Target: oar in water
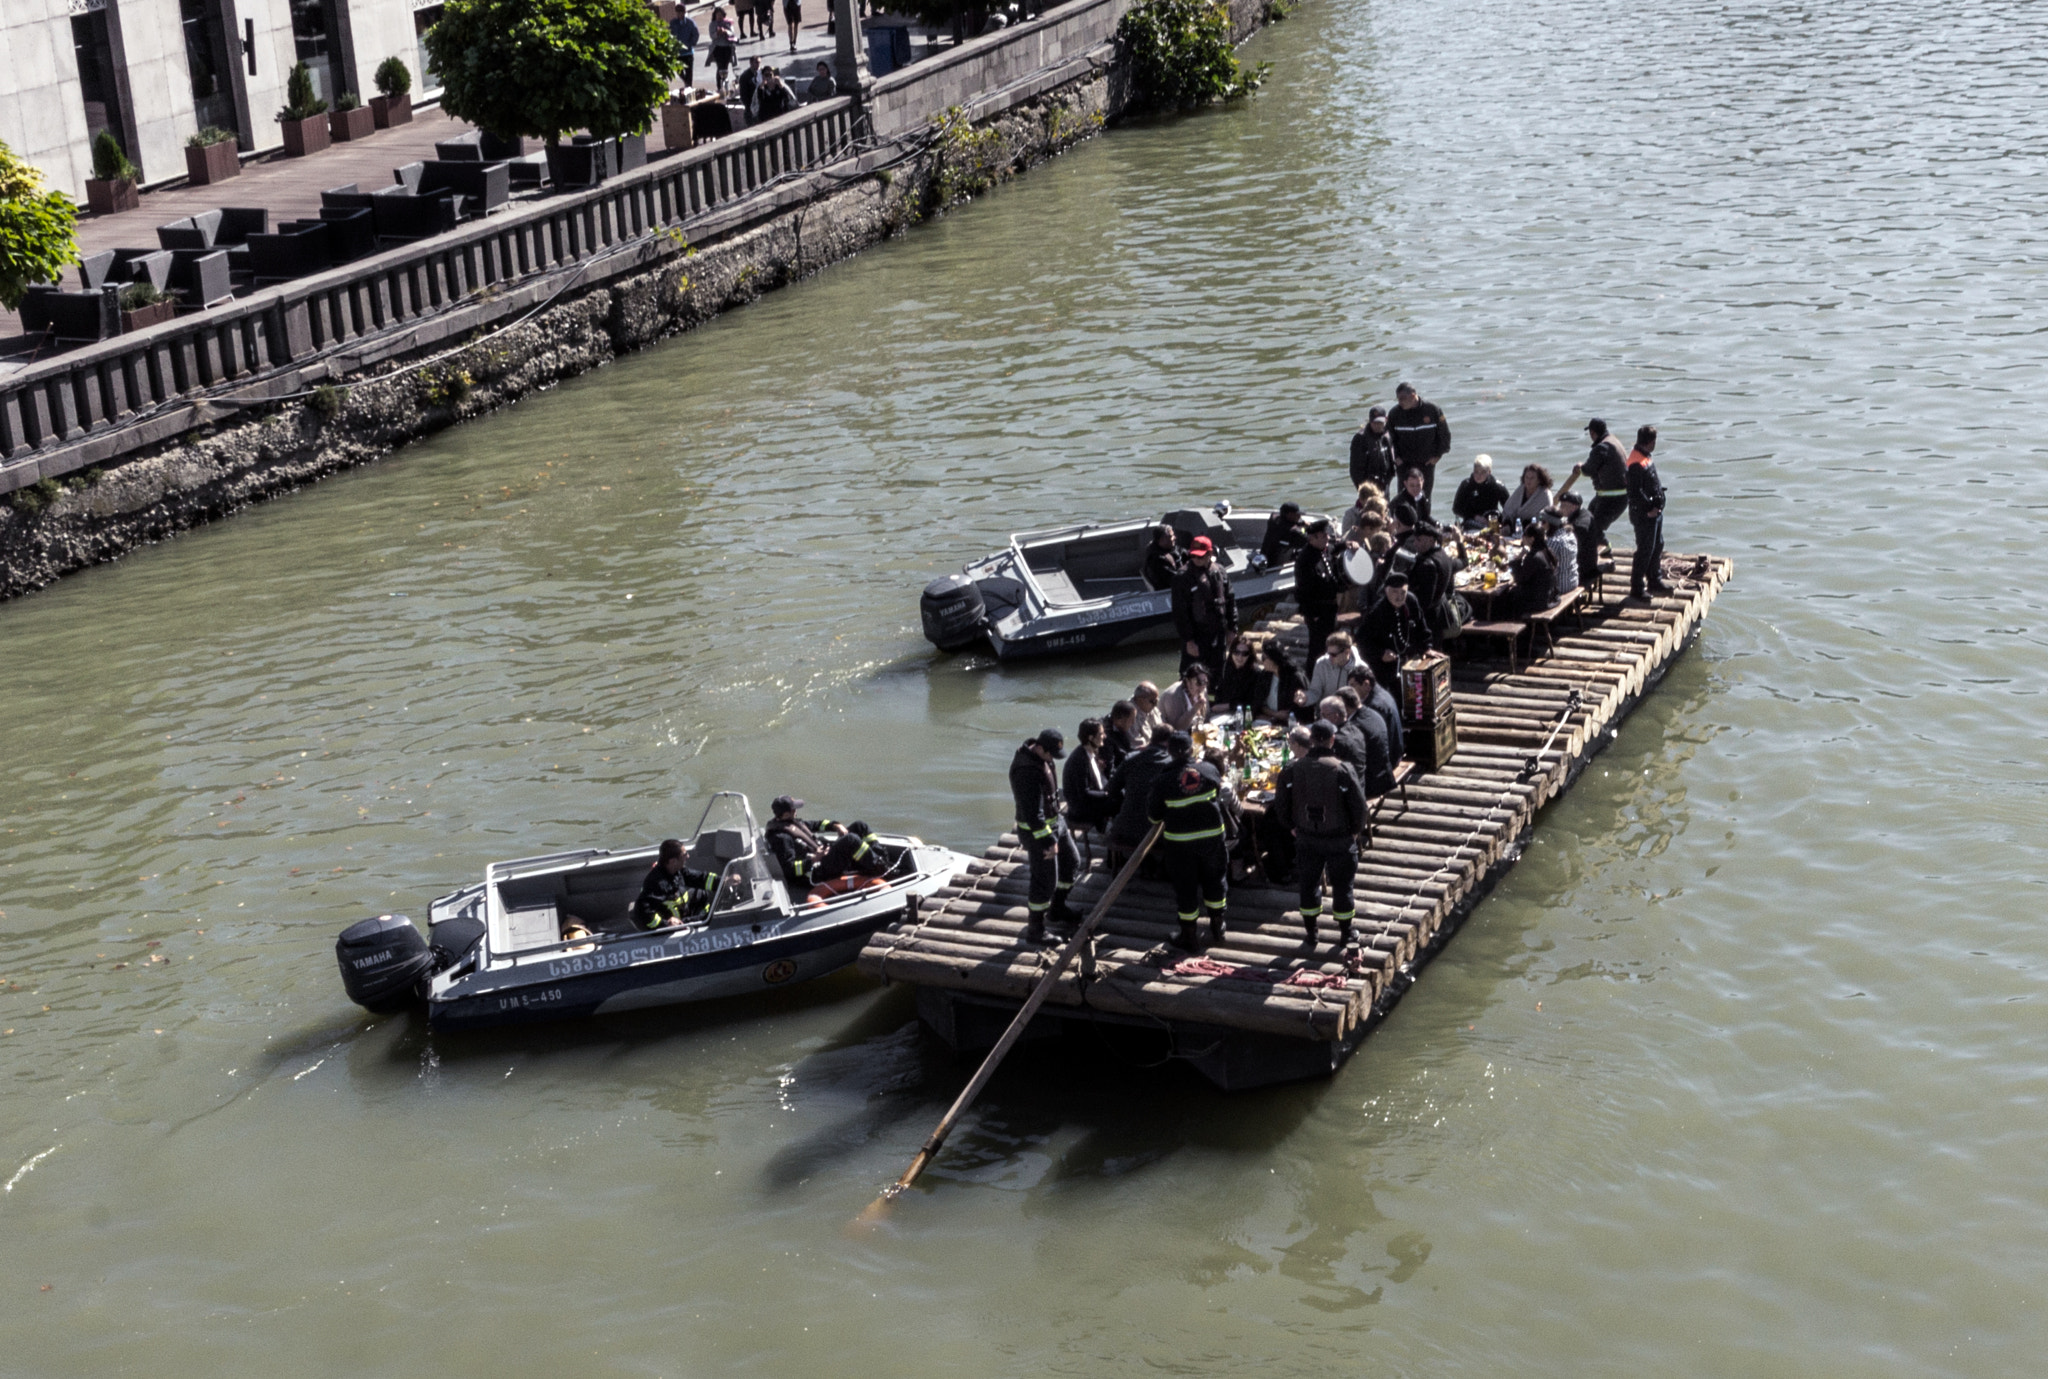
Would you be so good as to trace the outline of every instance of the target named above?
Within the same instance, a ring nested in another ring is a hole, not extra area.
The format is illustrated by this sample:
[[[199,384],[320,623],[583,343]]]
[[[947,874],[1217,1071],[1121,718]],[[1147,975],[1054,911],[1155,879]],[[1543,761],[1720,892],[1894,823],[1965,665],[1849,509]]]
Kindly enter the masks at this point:
[[[1049,995],[1052,987],[1137,872],[1138,867],[1160,835],[1164,824],[1155,823],[1047,970],[966,1087],[961,1092],[900,1178],[890,1185],[856,1218],[859,1224],[871,1223],[884,1215],[889,1204],[899,1197],[934,1159],[958,1121],[975,1100]]]

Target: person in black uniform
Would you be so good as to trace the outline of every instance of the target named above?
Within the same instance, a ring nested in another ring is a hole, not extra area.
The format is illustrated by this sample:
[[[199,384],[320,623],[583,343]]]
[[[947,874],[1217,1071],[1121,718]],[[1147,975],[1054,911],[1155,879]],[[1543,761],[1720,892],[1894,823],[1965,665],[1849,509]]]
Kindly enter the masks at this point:
[[[786,881],[792,886],[808,887],[812,869],[825,853],[827,847],[818,834],[830,821],[807,822],[796,816],[805,802],[787,795],[775,797],[771,805],[771,820],[764,830],[765,839],[771,852],[780,864]]]
[[[1174,943],[1184,950],[1199,951],[1196,922],[1199,915],[1207,913],[1209,942],[1218,944],[1226,935],[1226,921],[1228,860],[1224,817],[1219,799],[1222,783],[1218,769],[1206,761],[1193,761],[1190,736],[1176,732],[1169,739],[1174,768],[1162,774],[1152,787],[1146,816],[1164,826],[1158,846],[1166,875],[1175,890],[1178,928]]]
[[[1309,543],[1299,504],[1289,501],[1281,504],[1275,516],[1268,524],[1259,550],[1267,569],[1275,569],[1294,560],[1298,552]]]
[[[1392,788],[1391,764],[1384,735],[1376,732],[1370,733],[1351,720],[1358,711],[1340,695],[1332,694],[1319,703],[1317,719],[1330,724],[1335,735],[1333,747],[1339,757],[1349,765],[1363,785],[1376,796]],[[1376,717],[1371,727],[1378,728]]]
[[[1306,528],[1307,545],[1295,560],[1295,598],[1307,627],[1308,647],[1322,647],[1335,627],[1340,599],[1349,586],[1338,552],[1334,550],[1330,523],[1327,518],[1319,518]]]
[[[1572,531],[1576,541],[1579,582],[1582,587],[1589,587],[1600,576],[1599,540],[1592,528],[1591,516],[1577,493],[1563,493],[1557,499],[1558,511],[1565,523]]]
[[[1414,465],[1424,471],[1426,493],[1433,495],[1434,479],[1438,460],[1450,450],[1451,438],[1448,423],[1439,407],[1422,399],[1411,384],[1404,382],[1397,386],[1397,404],[1388,417],[1397,462],[1403,469]]]
[[[1652,457],[1659,437],[1655,425],[1643,425],[1638,431],[1635,447],[1627,459],[1626,487],[1628,509],[1636,543],[1631,572],[1631,597],[1643,597],[1647,594],[1669,594],[1675,590],[1661,578],[1661,562],[1664,550],[1663,519],[1667,495]]]
[[[1337,725],[1340,735],[1348,731],[1356,736],[1365,749],[1365,767],[1358,771],[1359,779],[1369,798],[1377,798],[1390,792],[1396,786],[1392,768],[1399,758],[1394,755],[1385,722],[1379,713],[1368,704],[1365,693],[1351,683],[1338,690],[1338,697],[1343,701],[1347,717],[1344,725]],[[1376,681],[1371,680],[1367,667],[1357,667],[1374,689],[1378,688]]]
[[[1605,541],[1608,528],[1628,507],[1626,459],[1618,441],[1611,436],[1606,421],[1597,417],[1590,420],[1585,429],[1591,441],[1588,459],[1573,470],[1573,478],[1583,473],[1591,483],[1593,491],[1590,513],[1591,543],[1581,536],[1582,548],[1589,544],[1596,549]]]
[[[1214,548],[1208,536],[1197,536],[1190,545],[1187,566],[1174,581],[1172,607],[1175,624],[1182,643],[1181,671],[1198,662],[1208,666],[1213,679],[1221,674],[1225,648],[1237,629],[1237,606],[1228,576],[1214,558]]]
[[[864,822],[856,820],[850,823],[811,870],[811,879],[815,885],[827,885],[851,874],[872,877],[884,876],[894,860],[880,843],[872,838],[870,830]]]
[[[1142,573],[1148,588],[1157,591],[1172,588],[1184,566],[1184,560],[1176,544],[1174,529],[1161,523],[1151,529],[1152,543],[1145,556]]]
[[[1351,943],[1355,909],[1354,886],[1358,863],[1357,836],[1366,823],[1366,795],[1353,769],[1336,755],[1336,728],[1325,720],[1310,726],[1311,742],[1309,754],[1283,771],[1275,796],[1275,812],[1293,829],[1300,910],[1309,946],[1317,943],[1323,877],[1328,874],[1331,894],[1331,914],[1338,924],[1340,947]]]
[[[1421,654],[1430,647],[1430,631],[1417,601],[1410,594],[1408,575],[1398,572],[1389,575],[1384,584],[1380,601],[1361,619],[1361,635],[1365,645],[1367,661],[1379,681],[1391,693],[1397,693],[1399,667],[1402,661]]]
[[[1510,563],[1510,572],[1515,584],[1508,605],[1512,615],[1526,618],[1547,608],[1557,600],[1556,583],[1557,570],[1543,526],[1532,525],[1525,537],[1524,548]]]
[[[1027,940],[1036,944],[1045,941],[1047,921],[1063,929],[1076,922],[1066,902],[1079,868],[1079,852],[1061,813],[1059,787],[1053,763],[1065,755],[1063,734],[1048,727],[1018,747],[1009,769],[1017,831],[1030,863]]]
[[[1385,408],[1374,406],[1371,410],[1367,421],[1353,437],[1350,446],[1349,471],[1353,491],[1366,482],[1373,482],[1383,494],[1390,493],[1399,468]]]
[[[1453,498],[1452,515],[1469,529],[1484,525],[1491,518],[1498,517],[1509,496],[1507,488],[1494,477],[1490,456],[1477,456],[1470,476],[1460,484]]]
[[[1143,746],[1137,739],[1138,714],[1135,703],[1123,698],[1114,704],[1106,721],[1102,756],[1106,770],[1112,773],[1131,755]]]
[[[1077,731],[1077,748],[1067,759],[1061,776],[1069,825],[1102,829],[1114,815],[1109,788],[1110,765],[1104,760],[1105,728],[1101,719],[1089,718],[1081,721]]]
[[[645,878],[632,908],[634,927],[645,930],[673,927],[684,923],[687,916],[709,911],[713,877],[709,873],[692,869],[686,865],[684,845],[678,839],[667,839],[660,844],[656,861]]]
[[[1433,646],[1440,644],[1448,627],[1450,616],[1449,600],[1455,592],[1456,563],[1440,543],[1441,530],[1436,524],[1425,520],[1419,523],[1411,534],[1408,543],[1415,552],[1415,559],[1409,570],[1411,594],[1429,628]]]

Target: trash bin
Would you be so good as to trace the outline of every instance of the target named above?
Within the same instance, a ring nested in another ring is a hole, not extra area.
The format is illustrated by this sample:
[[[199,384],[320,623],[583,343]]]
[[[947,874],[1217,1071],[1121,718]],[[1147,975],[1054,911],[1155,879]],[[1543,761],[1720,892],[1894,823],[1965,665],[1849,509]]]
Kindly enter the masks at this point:
[[[912,60],[912,41],[909,26],[902,24],[880,24],[870,23],[864,26],[867,43],[870,72],[873,76],[880,77],[910,64]]]

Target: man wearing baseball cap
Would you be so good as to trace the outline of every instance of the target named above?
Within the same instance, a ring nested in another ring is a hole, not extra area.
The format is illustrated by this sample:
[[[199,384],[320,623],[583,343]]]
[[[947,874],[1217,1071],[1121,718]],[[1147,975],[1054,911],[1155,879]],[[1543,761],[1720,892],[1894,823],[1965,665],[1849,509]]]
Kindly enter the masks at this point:
[[[1064,756],[1064,737],[1056,728],[1047,728],[1018,747],[1009,769],[1017,833],[1030,864],[1026,941],[1038,943],[1046,941],[1048,921],[1064,931],[1078,922],[1066,903],[1079,868],[1080,854],[1063,818],[1059,782],[1053,763]]]
[[[1594,417],[1584,427],[1591,443],[1587,460],[1574,468],[1566,487],[1582,473],[1590,480],[1594,491],[1589,509],[1591,544],[1595,551],[1604,542],[1607,529],[1628,509],[1627,457],[1602,418]]]
[[[1210,537],[1197,535],[1189,546],[1187,565],[1173,583],[1172,613],[1182,644],[1181,670],[1198,661],[1208,666],[1213,683],[1221,674],[1227,645],[1238,629],[1236,602],[1227,573],[1222,568]]]
[[[797,816],[806,805],[803,800],[784,794],[771,803],[772,818],[764,831],[767,844],[780,863],[786,880],[792,887],[806,889],[811,885],[815,868],[827,851],[827,846],[818,835],[835,827],[834,820],[805,821]]]

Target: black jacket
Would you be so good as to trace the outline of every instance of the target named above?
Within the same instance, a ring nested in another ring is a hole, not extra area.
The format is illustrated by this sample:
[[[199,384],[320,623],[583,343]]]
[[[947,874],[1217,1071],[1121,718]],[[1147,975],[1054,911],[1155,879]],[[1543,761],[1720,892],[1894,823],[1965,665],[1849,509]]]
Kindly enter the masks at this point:
[[[817,834],[819,829],[828,826],[830,821],[809,822],[794,818],[775,818],[766,826],[764,833],[769,848],[781,865],[786,881],[793,885],[809,883],[812,860],[825,850],[825,846]]]
[[[1238,626],[1236,601],[1229,580],[1220,563],[1213,559],[1206,571],[1191,564],[1176,578],[1173,587],[1172,609],[1178,635],[1182,641],[1213,642],[1235,632]]]
[[[1645,456],[1641,462],[1628,462],[1626,479],[1629,513],[1632,521],[1648,520],[1662,511],[1666,501],[1666,492],[1652,458]]]
[[[785,83],[777,85],[763,81],[758,88],[757,119],[763,122],[787,113],[796,107],[797,101],[794,94]]]
[[[1212,707],[1234,709],[1248,706],[1261,709],[1264,680],[1256,658],[1249,658],[1241,665],[1226,655],[1221,674],[1211,693],[1210,700]]]
[[[1113,816],[1108,780],[1109,772],[1086,745],[1077,745],[1069,754],[1062,772],[1063,791],[1068,807],[1068,818],[1075,823],[1098,827]]]
[[[1296,709],[1295,696],[1306,688],[1300,673],[1283,653],[1279,672],[1262,669],[1257,704],[1262,711],[1270,691],[1277,713],[1292,714]]]
[[[1444,628],[1446,612],[1445,603],[1455,591],[1455,564],[1448,552],[1440,544],[1426,555],[1418,554],[1409,571],[1411,583],[1410,600],[1421,604],[1423,616],[1433,634],[1440,634]]]
[[[1609,434],[1591,445],[1588,457],[1582,466],[1583,475],[1591,482],[1595,493],[1620,494],[1627,486],[1626,459],[1618,441]]]
[[[1149,588],[1156,591],[1173,588],[1185,564],[1180,551],[1175,547],[1160,548],[1156,543],[1148,549],[1142,568],[1142,574]]]
[[[1382,663],[1383,653],[1390,650],[1395,653],[1398,662],[1420,654],[1430,646],[1430,630],[1411,586],[1410,594],[1398,610],[1384,596],[1361,620],[1360,628],[1367,660],[1381,680],[1389,679],[1389,668]]]
[[[663,865],[656,863],[645,878],[632,910],[635,927],[643,929],[657,928],[666,921],[709,909],[709,891],[712,879],[709,873],[684,867],[672,876]]]
[[[1366,427],[1353,435],[1350,448],[1349,471],[1353,489],[1368,481],[1377,485],[1384,494],[1390,493],[1397,470],[1397,461],[1391,432],[1385,431],[1376,436]]]
[[[1391,692],[1376,680],[1371,684],[1371,698],[1365,702],[1380,718],[1385,725],[1388,750],[1391,763],[1399,764],[1406,753],[1398,703]]]
[[[1111,793],[1117,804],[1117,813],[1109,831],[1110,841],[1122,847],[1134,847],[1142,841],[1149,827],[1147,813],[1152,788],[1161,776],[1172,773],[1173,761],[1169,747],[1164,743],[1145,747],[1127,759],[1112,776]]]
[[[1014,815],[1019,833],[1026,841],[1043,840],[1051,836],[1059,814],[1058,787],[1052,763],[1040,759],[1033,750],[1033,743],[1028,741],[1018,748],[1009,767],[1009,782],[1013,793]]]
[[[1447,419],[1435,404],[1419,399],[1413,408],[1394,407],[1387,416],[1396,456],[1401,466],[1416,465],[1431,466],[1450,449],[1451,441]]]
[[[1276,518],[1268,524],[1260,549],[1269,568],[1276,568],[1282,564],[1294,560],[1298,552],[1307,547],[1308,541],[1305,522],[1298,518],[1291,526],[1282,526]]]
[[[852,872],[867,876],[880,876],[886,873],[892,860],[882,845],[870,836],[848,832],[839,836],[812,871],[812,881],[823,882],[835,880]]]
[[[1220,795],[1222,781],[1216,768],[1206,762],[1192,761],[1176,770],[1171,766],[1157,778],[1151,787],[1146,816],[1152,822],[1163,822],[1162,845],[1197,846],[1222,845],[1227,831]]]
[[[1127,731],[1105,721],[1105,732],[1103,758],[1107,769],[1111,774],[1128,757],[1140,749],[1141,745],[1135,740],[1134,731]]]
[[[1333,611],[1349,584],[1341,566],[1338,549],[1333,542],[1329,549],[1319,551],[1312,546],[1305,547],[1295,559],[1295,594],[1297,603],[1304,613]]]
[[[1515,612],[1525,617],[1544,610],[1556,601],[1556,564],[1546,549],[1526,549],[1513,561],[1510,568],[1515,582],[1513,604]]]
[[[1507,488],[1497,480],[1490,477],[1482,482],[1469,477],[1460,483],[1453,500],[1452,510],[1455,517],[1462,520],[1477,521],[1499,514],[1509,495]]]
[[[1301,836],[1337,841],[1355,836],[1365,824],[1367,799],[1354,769],[1329,748],[1316,748],[1282,773],[1275,795],[1275,812]]]
[[[1577,543],[1577,562],[1581,586],[1589,586],[1598,576],[1600,559],[1597,542],[1593,535],[1591,514],[1587,507],[1581,506],[1570,524]]]
[[[1371,706],[1363,706],[1345,725],[1359,736],[1366,750],[1366,764],[1359,777],[1367,795],[1376,798],[1394,789],[1393,767],[1395,761],[1384,720]]]

